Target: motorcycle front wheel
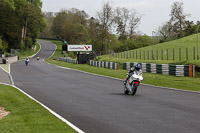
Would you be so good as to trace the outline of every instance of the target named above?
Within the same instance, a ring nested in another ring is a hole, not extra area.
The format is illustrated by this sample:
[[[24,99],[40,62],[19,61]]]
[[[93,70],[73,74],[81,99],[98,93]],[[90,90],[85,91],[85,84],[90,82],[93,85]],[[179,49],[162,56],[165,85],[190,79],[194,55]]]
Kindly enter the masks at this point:
[[[129,92],[127,88],[126,89],[126,84],[124,87],[124,94],[128,94]]]
[[[135,95],[136,91],[137,93],[138,84],[133,84],[132,87],[132,93],[130,94]]]

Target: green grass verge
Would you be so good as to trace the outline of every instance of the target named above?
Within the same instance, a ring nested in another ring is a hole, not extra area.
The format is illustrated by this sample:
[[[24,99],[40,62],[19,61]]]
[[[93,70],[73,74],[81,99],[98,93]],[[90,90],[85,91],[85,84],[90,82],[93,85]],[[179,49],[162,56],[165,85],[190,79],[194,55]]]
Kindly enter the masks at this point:
[[[1,67],[8,72],[9,72],[9,64],[0,64]]]
[[[0,121],[0,132],[3,133],[55,133],[66,133],[66,132],[70,133],[74,133],[75,131],[60,120],[51,114],[39,104],[29,98],[20,92],[16,89],[10,86],[2,85],[0,85],[0,106],[4,106],[5,110],[10,112],[10,114],[2,119]]]
[[[200,78],[181,77],[169,76],[162,75],[158,74],[144,73],[144,79],[142,82],[142,83],[159,86],[174,88],[183,89],[185,90],[200,91]],[[49,63],[64,67],[75,69],[91,73],[107,76],[113,77],[117,78],[122,79],[126,76],[127,70],[111,70],[109,69],[96,67],[90,66],[86,64],[73,64],[65,62],[56,61],[48,59],[49,60],[45,60]]]
[[[35,54],[39,51],[40,47],[40,46],[37,42],[36,44],[36,50],[35,51],[31,49],[23,50],[25,51],[20,50],[22,51],[19,51],[18,56],[19,56],[20,60],[25,58],[29,56],[31,56]]]
[[[55,55],[50,58],[51,59],[53,59],[55,57],[62,57],[62,48],[63,42],[61,41],[50,41],[53,42],[55,45],[56,43],[57,48],[54,54]],[[67,54],[66,56],[68,56]],[[46,40],[45,39],[45,41],[46,41]]]

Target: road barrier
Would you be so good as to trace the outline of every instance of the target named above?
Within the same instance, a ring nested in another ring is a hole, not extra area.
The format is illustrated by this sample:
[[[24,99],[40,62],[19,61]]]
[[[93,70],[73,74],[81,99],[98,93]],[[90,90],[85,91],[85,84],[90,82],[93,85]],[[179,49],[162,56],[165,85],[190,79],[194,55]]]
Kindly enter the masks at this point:
[[[10,64],[18,61],[19,59],[19,57],[18,56],[14,56],[12,57],[0,57],[0,63],[6,64]]]
[[[112,69],[119,69],[119,64],[117,63],[110,62],[96,61],[90,60],[90,64],[91,66],[100,67]]]
[[[77,60],[70,59],[72,58],[70,57],[59,57],[57,58],[57,57],[53,59],[58,59],[60,61],[67,62],[75,64],[77,64]]]
[[[195,75],[195,66],[193,65],[181,65],[165,64],[161,64],[145,63],[141,63],[142,67],[142,71],[145,72],[153,73],[158,74],[169,75],[173,75],[182,77],[185,76],[194,77]],[[136,64],[136,62],[134,63],[127,62],[129,63],[123,63],[123,69],[127,69],[128,70]]]

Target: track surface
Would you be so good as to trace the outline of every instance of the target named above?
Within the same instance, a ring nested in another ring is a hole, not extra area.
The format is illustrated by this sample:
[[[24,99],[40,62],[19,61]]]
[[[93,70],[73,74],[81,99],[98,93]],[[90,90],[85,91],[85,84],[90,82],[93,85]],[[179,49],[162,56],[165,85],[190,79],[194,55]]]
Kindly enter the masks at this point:
[[[50,57],[56,47],[51,42],[39,41],[43,47],[39,53],[41,60],[36,62],[36,58],[32,58],[28,66],[26,68],[24,61],[20,61],[11,65],[11,74],[13,77],[15,85],[23,90],[33,97],[59,114],[85,132],[90,133],[200,133],[200,94],[194,93],[170,90],[157,87],[141,86],[135,96],[123,95],[123,85],[121,81],[104,77],[91,75],[80,72],[60,68],[43,62],[42,59]]]

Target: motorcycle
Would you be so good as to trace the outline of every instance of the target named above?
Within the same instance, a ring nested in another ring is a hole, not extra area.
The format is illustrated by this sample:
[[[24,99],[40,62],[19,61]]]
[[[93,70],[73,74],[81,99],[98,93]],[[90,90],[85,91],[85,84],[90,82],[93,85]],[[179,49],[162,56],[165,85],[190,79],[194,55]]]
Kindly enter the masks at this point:
[[[25,62],[26,66],[28,65],[29,61],[26,60]]]
[[[134,72],[134,74],[129,78],[127,82],[124,80],[124,85],[125,83],[124,90],[125,95],[126,94],[130,94],[135,95],[136,92],[138,87],[143,79],[142,75],[139,75]]]
[[[25,60],[25,65],[27,66],[29,62],[29,59],[27,57]]]

